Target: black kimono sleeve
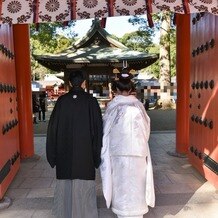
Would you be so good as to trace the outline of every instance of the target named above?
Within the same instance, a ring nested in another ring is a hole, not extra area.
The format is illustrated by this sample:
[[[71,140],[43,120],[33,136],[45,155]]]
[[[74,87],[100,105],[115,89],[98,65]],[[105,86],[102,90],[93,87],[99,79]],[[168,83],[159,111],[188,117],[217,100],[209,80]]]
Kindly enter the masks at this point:
[[[59,112],[58,114],[59,108],[58,110],[60,101],[57,101],[55,106],[50,117],[50,118],[47,130],[46,147],[46,156],[48,161],[52,168],[56,165],[56,145],[57,141],[56,139],[57,135],[58,121]]]
[[[97,101],[96,98],[92,98],[91,104],[90,107],[91,124],[92,140],[93,156],[95,168],[98,168],[101,162],[101,154],[102,142],[103,130],[102,117],[101,110]]]

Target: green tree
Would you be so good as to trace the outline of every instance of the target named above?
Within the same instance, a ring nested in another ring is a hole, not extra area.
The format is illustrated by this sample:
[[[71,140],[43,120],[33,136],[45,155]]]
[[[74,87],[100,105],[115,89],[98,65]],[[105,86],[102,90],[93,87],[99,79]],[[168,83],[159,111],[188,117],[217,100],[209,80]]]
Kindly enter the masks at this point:
[[[159,79],[160,71],[160,66],[159,66],[160,64],[158,59],[156,62],[149,66],[145,69],[146,71],[147,72],[154,76],[155,78]],[[154,53],[159,54],[160,48],[159,44],[153,44],[152,48],[151,46],[148,52],[149,53]]]
[[[152,34],[146,31],[137,31],[130,33],[126,33],[120,40],[121,44],[122,43],[129,48],[131,48],[131,49],[143,52],[148,52],[150,48],[151,47],[153,46],[152,39]]]
[[[75,40],[75,37],[78,35],[74,32],[73,31],[73,27],[75,26],[75,22],[71,22],[68,27],[65,26],[61,23],[41,23],[37,29],[34,23],[30,27],[30,37],[31,55],[32,80],[38,80],[43,78],[45,73],[53,73],[52,71],[46,68],[41,65],[33,58],[32,54],[58,53],[59,52],[65,49],[71,45]],[[62,29],[63,30],[67,28],[71,29],[71,31],[68,31],[68,35],[66,36],[61,35],[57,33],[57,29]]]
[[[172,14],[169,12],[162,12],[153,16],[155,27],[153,31],[158,30],[160,31],[160,44],[159,49],[160,47],[159,53],[160,57],[159,62],[159,76],[158,76],[161,88],[161,94],[160,96],[161,98],[159,102],[163,107],[167,107],[170,106],[171,102],[167,95],[163,91],[165,86],[169,86],[171,81],[171,76],[176,74],[175,67],[175,53],[175,27],[173,27],[172,22]],[[140,29],[150,32],[151,31],[147,24],[147,23],[146,19],[139,17],[135,16],[129,20],[129,22],[135,25],[136,24],[140,24]],[[153,65],[155,66],[154,68],[150,67],[150,68],[155,75],[157,75],[157,66]]]
[[[75,27],[75,22],[71,22],[70,21],[69,26],[64,26],[63,23],[59,23],[55,22],[57,23],[40,23],[37,29],[34,23],[30,27],[30,34],[31,38],[35,44],[35,39],[38,43],[37,46],[44,52],[55,52],[56,50],[59,46],[58,42],[60,38],[64,38],[69,40],[69,44],[72,43],[72,42],[77,35],[73,30],[74,25]],[[66,29],[70,29],[72,31],[68,31],[68,33],[65,37],[59,34],[58,34],[57,30],[59,29],[66,30]]]
[[[154,53],[158,54],[160,49],[158,44],[154,44],[152,41],[153,33],[154,35],[153,31],[146,31],[145,29],[139,28],[142,29],[131,33],[127,33],[121,38],[119,38],[119,41],[129,48],[142,52]],[[155,63],[144,69],[142,69],[142,72],[146,71],[147,72],[152,74],[155,78],[159,78],[160,67],[159,66],[159,61],[156,61]]]

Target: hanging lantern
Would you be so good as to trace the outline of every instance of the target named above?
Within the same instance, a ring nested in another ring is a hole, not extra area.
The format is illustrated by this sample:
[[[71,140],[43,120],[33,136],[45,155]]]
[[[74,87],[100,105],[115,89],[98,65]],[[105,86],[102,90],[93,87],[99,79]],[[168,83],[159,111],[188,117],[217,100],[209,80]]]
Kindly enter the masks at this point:
[[[114,74],[117,74],[121,72],[116,68],[114,68],[113,71]]]
[[[116,67],[115,69],[114,67],[113,72],[115,75],[115,80],[118,80],[117,74],[121,73],[120,72]]]
[[[128,72],[133,75],[137,74],[135,70],[133,69],[132,69]]]

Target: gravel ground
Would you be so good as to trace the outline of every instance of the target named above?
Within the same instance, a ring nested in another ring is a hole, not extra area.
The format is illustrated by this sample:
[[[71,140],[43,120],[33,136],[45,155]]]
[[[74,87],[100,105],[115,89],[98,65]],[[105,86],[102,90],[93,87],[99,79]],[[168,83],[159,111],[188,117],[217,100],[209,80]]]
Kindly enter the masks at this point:
[[[160,110],[162,109],[157,110],[153,109],[155,110],[151,110],[147,111],[148,114],[151,120],[151,131],[175,131],[176,127],[176,110]]]
[[[147,111],[147,112],[151,120],[151,131],[175,131],[176,125],[176,110],[163,110],[159,109],[159,110],[158,110],[155,109]],[[46,111],[46,122],[38,122],[38,124],[34,124],[34,134],[46,134],[47,126],[51,112],[50,109],[47,113]]]

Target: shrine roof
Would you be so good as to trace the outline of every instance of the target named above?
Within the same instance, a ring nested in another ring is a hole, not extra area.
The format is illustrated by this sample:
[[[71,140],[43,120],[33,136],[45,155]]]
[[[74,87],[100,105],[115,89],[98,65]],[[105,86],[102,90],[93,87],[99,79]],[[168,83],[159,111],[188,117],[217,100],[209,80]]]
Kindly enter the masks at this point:
[[[65,50],[59,53],[55,54],[33,55],[38,62],[44,66],[53,70],[63,70],[71,68],[73,64],[98,64],[102,63],[106,64],[121,63],[124,61],[138,64],[140,62],[144,67],[148,66],[153,63],[159,58],[159,54],[149,54],[145,52],[141,52],[129,49],[124,45],[111,37],[111,35],[104,30],[100,25],[100,21],[94,21],[91,28],[84,37],[75,42],[72,46]]]

